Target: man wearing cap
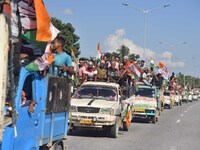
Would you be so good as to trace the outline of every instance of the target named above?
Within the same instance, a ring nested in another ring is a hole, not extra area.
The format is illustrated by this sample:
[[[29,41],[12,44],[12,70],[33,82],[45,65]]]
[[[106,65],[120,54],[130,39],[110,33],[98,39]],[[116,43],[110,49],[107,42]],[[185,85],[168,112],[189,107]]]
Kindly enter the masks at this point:
[[[131,66],[131,62],[129,60],[128,56],[124,56],[124,70],[125,68],[127,71],[126,72],[127,75],[131,75],[132,73],[129,71],[127,69]]]

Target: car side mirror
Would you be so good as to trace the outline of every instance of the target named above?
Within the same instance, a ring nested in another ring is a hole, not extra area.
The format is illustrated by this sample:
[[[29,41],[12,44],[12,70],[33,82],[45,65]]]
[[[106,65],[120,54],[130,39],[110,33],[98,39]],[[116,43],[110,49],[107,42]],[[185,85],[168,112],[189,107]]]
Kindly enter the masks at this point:
[[[124,95],[123,94],[120,98],[120,101],[126,100],[126,96]]]

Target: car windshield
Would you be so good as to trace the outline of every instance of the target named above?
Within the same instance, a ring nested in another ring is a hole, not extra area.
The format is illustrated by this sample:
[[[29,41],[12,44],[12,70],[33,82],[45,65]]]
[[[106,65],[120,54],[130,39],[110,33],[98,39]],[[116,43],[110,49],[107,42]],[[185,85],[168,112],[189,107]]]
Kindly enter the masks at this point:
[[[99,86],[101,87],[91,86],[84,86],[80,87],[80,88],[75,95],[75,98],[90,98],[111,100],[116,101],[117,99],[117,89],[115,88],[107,87]]]
[[[170,96],[170,93],[168,92],[164,92],[164,96]]]
[[[139,88],[137,92],[136,91],[136,96],[141,97],[142,96],[146,97],[150,97],[151,98],[155,96],[155,89],[151,88]]]

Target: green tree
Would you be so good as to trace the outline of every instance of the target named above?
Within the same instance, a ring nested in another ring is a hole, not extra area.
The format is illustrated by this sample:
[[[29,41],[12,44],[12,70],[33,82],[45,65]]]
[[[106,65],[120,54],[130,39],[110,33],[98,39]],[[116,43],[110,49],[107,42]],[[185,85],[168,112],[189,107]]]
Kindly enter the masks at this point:
[[[66,44],[64,46],[64,51],[70,54],[71,54],[71,50],[73,49],[76,56],[77,58],[79,54],[80,56],[80,50],[79,52],[80,47],[80,43],[79,45],[78,41],[80,38],[75,33],[75,29],[72,25],[71,23],[62,23],[62,21],[61,20],[54,17],[52,18],[51,19],[51,20],[54,26],[59,30],[60,30],[59,36],[63,37],[65,40]]]
[[[107,52],[106,52],[105,54],[109,60],[110,58],[111,60],[112,54],[113,53]]]
[[[113,52],[112,51],[112,56],[119,57],[119,53]]]
[[[130,49],[124,45],[123,45],[118,49],[116,50],[119,52],[119,56],[121,59],[125,56],[127,55],[128,57],[130,54]]]
[[[198,78],[191,76],[187,75],[187,76],[181,73],[178,73],[177,76],[178,83],[183,86],[184,86],[184,79],[185,81],[185,85],[189,85],[187,86],[191,88],[200,87],[200,78]]]

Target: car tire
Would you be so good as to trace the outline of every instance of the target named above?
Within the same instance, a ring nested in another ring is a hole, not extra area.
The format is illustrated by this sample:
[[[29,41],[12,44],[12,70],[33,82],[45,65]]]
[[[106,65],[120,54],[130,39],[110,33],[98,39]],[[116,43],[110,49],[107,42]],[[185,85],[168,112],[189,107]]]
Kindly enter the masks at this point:
[[[72,135],[73,131],[73,129],[69,129],[67,134],[70,135]]]
[[[111,125],[110,132],[110,137],[115,138],[119,137],[118,136],[119,128],[118,118],[117,118],[115,123],[112,127]]]
[[[125,122],[123,120],[122,126],[123,124],[123,131],[128,131],[130,125],[129,125]],[[130,124],[132,120],[132,113],[130,113],[129,120]]]
[[[156,124],[156,117],[153,117],[152,119],[152,123],[155,124]]]

